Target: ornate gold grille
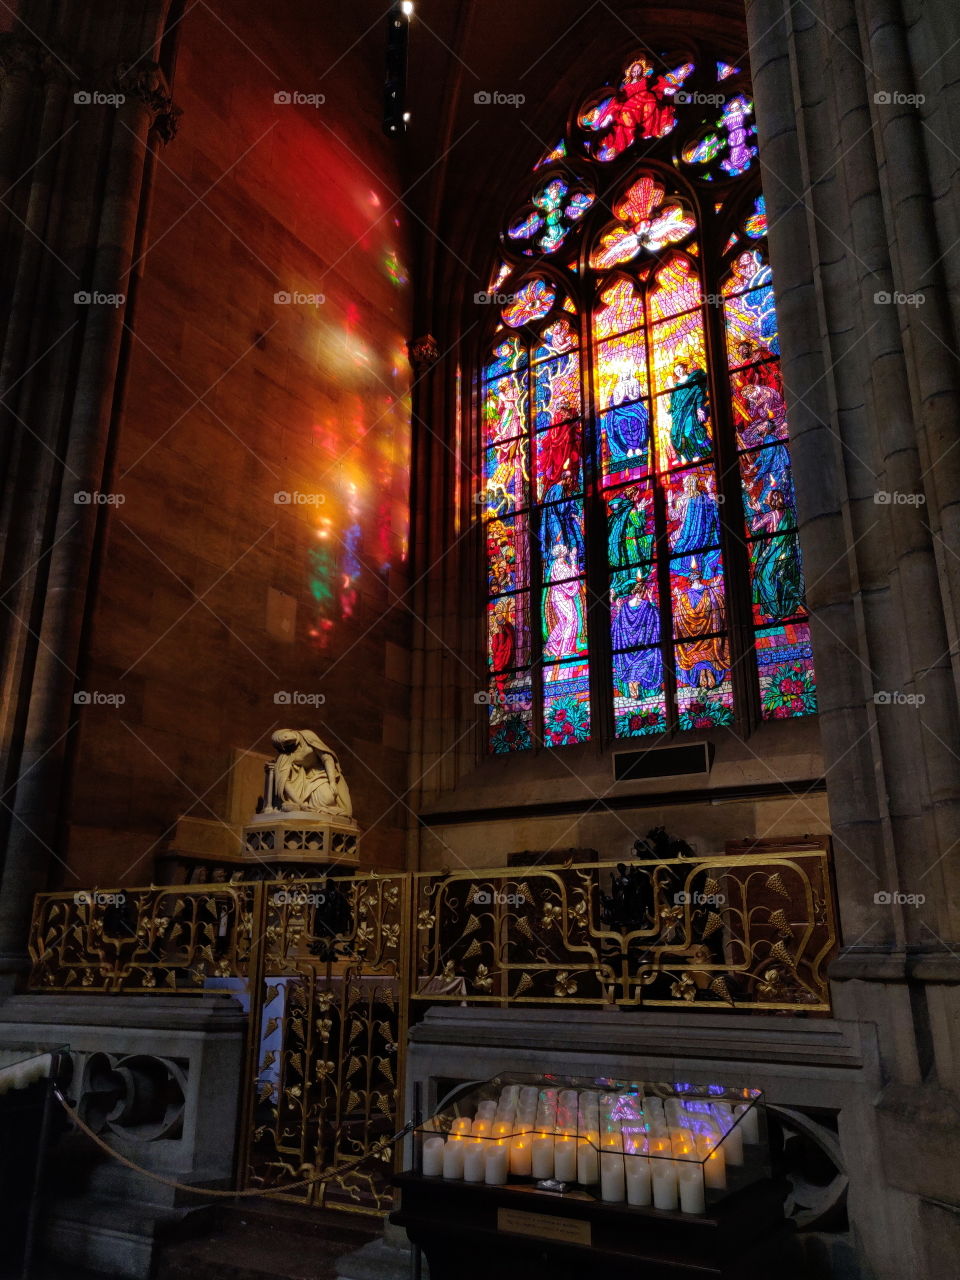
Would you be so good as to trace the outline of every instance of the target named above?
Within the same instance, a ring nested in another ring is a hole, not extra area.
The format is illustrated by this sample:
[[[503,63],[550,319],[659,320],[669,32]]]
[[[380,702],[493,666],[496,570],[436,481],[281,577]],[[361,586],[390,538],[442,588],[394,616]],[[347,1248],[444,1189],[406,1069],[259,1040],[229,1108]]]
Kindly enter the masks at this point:
[[[298,881],[39,895],[31,935],[31,990],[84,993],[234,993],[250,1011],[241,1152],[242,1186],[272,1189],[354,1160],[401,1126],[403,1052],[408,1016],[438,1002],[644,1006],[722,1010],[829,1012],[826,964],[838,944],[827,849],[809,848],[708,858],[381,876],[370,874]],[[370,1163],[293,1198],[364,1212],[383,1212],[390,1203],[390,1155],[373,1153]]]

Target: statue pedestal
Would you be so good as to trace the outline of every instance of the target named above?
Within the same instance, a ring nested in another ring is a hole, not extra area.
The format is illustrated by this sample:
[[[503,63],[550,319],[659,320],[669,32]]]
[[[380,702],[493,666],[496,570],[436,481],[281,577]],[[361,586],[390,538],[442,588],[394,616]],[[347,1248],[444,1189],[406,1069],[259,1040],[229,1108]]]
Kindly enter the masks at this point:
[[[157,857],[156,881],[161,884],[187,884],[320,878],[327,875],[349,875],[358,866],[360,830],[357,824],[345,819],[325,819],[315,814],[270,810],[239,826],[181,817],[168,847]]]
[[[259,814],[256,819],[244,825],[242,833],[242,856],[246,859],[284,863],[320,863],[328,867],[352,868],[358,866],[360,829],[356,823],[344,818],[327,818],[303,811],[284,812],[279,809]]]

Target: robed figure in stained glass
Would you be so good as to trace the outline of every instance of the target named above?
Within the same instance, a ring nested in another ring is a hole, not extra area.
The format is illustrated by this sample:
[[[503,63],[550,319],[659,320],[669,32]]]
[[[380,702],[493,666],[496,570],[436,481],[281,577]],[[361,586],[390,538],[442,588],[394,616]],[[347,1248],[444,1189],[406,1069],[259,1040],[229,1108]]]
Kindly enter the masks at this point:
[[[693,461],[706,455],[710,450],[710,440],[706,425],[708,415],[707,408],[707,381],[705,371],[698,367],[691,368],[687,361],[678,361],[674,368],[674,383],[669,395],[669,410],[671,421],[670,440],[677,457],[682,461]]]
[[[672,128],[675,117],[671,97],[674,87],[666,77],[658,76],[655,80],[639,60],[628,68],[624,82],[597,121],[603,154],[611,157],[620,154],[634,142],[635,137],[652,138],[664,135]]]
[[[652,559],[655,543],[654,534],[649,530],[647,516],[642,497],[628,491],[618,493],[609,501],[608,534],[609,561],[612,566],[622,567]]]
[[[674,507],[674,518],[678,520],[679,527],[671,548],[673,555],[682,557],[673,561],[672,567],[675,574],[690,576],[695,573],[706,579],[714,578],[720,571],[720,553],[716,546],[720,537],[718,503],[701,475],[694,471],[684,475],[683,490]]]
[[[712,580],[704,581],[694,566],[693,575],[686,590],[674,592],[674,608],[678,633],[691,637],[691,641],[678,648],[678,677],[686,684],[707,690],[715,688],[727,676],[726,642],[722,635],[709,635],[713,632],[722,632],[725,626],[725,609],[722,586],[719,582]]]
[[[660,690],[663,678],[663,664],[660,648],[660,616],[651,585],[645,581],[642,573],[638,573],[629,595],[613,603],[614,613],[611,632],[614,649],[644,647],[640,652],[614,654],[614,676],[627,686],[631,697],[636,698]]]
[[[612,470],[626,462],[636,464],[636,460],[645,460],[649,438],[649,414],[645,405],[640,400],[640,381],[635,371],[625,367],[619,374],[611,394],[610,409],[604,420]]]
[[[753,575],[755,599],[763,614],[774,619],[787,619],[803,611],[804,589],[799,551],[795,534],[769,538],[757,545],[754,561]],[[775,533],[793,524],[792,513],[788,508],[781,489],[773,488],[768,499],[769,511],[755,522],[755,529]]]
[[[584,626],[582,599],[582,581],[571,577],[578,572],[577,561],[566,549],[559,545],[554,548],[550,570],[551,584],[546,594],[544,619],[546,637],[544,657],[561,658],[576,654],[580,649]]]

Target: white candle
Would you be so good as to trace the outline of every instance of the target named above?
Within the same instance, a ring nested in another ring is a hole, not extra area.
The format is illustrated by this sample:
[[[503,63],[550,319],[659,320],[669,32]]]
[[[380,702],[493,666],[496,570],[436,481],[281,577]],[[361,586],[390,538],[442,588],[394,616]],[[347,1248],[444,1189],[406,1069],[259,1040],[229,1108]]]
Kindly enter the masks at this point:
[[[624,1157],[617,1153],[600,1153],[600,1175],[601,1199],[605,1202],[617,1203],[623,1201],[625,1197]]]
[[[484,1148],[488,1145],[482,1140],[465,1144],[463,1164],[463,1175],[464,1181],[472,1183],[479,1183],[484,1181]]]
[[[490,1136],[491,1126],[491,1121],[478,1116],[473,1122],[471,1131],[473,1136],[479,1138],[484,1138]]]
[[[645,1157],[627,1157],[625,1174],[627,1203],[634,1206],[647,1206],[651,1204],[652,1194],[652,1185],[650,1163]]]
[[[595,1139],[596,1135],[592,1134],[580,1139],[577,1145],[576,1181],[585,1186],[596,1184],[599,1180],[598,1153],[591,1138]]]
[[[423,1176],[430,1177],[440,1177],[443,1171],[444,1141],[442,1137],[431,1137],[424,1140],[422,1154],[422,1168]]]
[[[532,1167],[532,1149],[530,1137],[517,1137],[511,1142],[509,1152],[509,1162],[510,1172],[517,1176],[530,1176]]]
[[[735,1108],[735,1114],[742,1117],[739,1123],[739,1127],[743,1134],[743,1141],[754,1145],[759,1143],[759,1119],[757,1107],[742,1103]]]
[[[443,1153],[443,1178],[448,1179],[462,1179],[464,1174],[464,1157],[467,1144],[458,1138],[447,1141]]]
[[[531,1145],[531,1154],[532,1176],[537,1179],[550,1179],[554,1177],[554,1139],[553,1135],[538,1134],[533,1137]]]
[[[683,1213],[702,1214],[705,1210],[704,1178],[702,1170],[699,1164],[688,1162],[680,1169],[678,1181],[679,1185],[680,1208]]]
[[[671,1160],[661,1160],[653,1161],[652,1175],[653,1193],[653,1203],[656,1208],[662,1210],[677,1210],[677,1177],[675,1163]]]
[[[493,1100],[486,1100],[479,1103],[477,1110],[477,1118],[490,1121],[494,1119],[497,1109],[497,1102]]]
[[[555,1142],[554,1153],[554,1176],[561,1181],[577,1181],[577,1139],[572,1137],[558,1137]]]
[[[458,1117],[453,1122],[451,1129],[452,1134],[469,1135],[472,1129],[472,1122],[470,1118],[466,1117]]]
[[[489,1185],[504,1185],[507,1181],[509,1162],[509,1147],[497,1143],[486,1143],[488,1149],[485,1153],[484,1168],[484,1182]]]
[[[705,1187],[716,1190],[726,1190],[725,1162],[723,1148],[717,1145],[718,1139],[708,1135],[703,1135],[697,1139],[698,1153],[704,1161],[703,1168]]]
[[[729,1130],[724,1138],[722,1146],[726,1165],[731,1166],[738,1166],[743,1164],[743,1135],[741,1129],[737,1126]]]

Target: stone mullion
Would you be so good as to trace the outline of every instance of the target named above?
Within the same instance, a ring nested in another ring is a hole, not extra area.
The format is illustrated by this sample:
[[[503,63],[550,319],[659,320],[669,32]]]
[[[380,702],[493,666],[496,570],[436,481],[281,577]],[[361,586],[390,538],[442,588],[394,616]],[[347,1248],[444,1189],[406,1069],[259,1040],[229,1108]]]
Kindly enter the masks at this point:
[[[862,899],[864,879],[879,880],[883,870],[881,820],[882,798],[878,790],[864,704],[864,670],[850,657],[861,653],[862,631],[853,602],[855,567],[842,550],[852,542],[844,448],[830,424],[835,418],[826,315],[817,286],[825,283],[818,247],[818,224],[810,202],[801,197],[813,173],[807,157],[807,135],[823,123],[817,119],[817,85],[822,83],[823,65],[812,79],[807,73],[808,58],[821,57],[812,29],[818,25],[809,14],[803,39],[786,20],[771,25],[770,5],[755,0],[747,9],[765,195],[768,205],[775,294],[782,338],[784,376],[791,427],[791,448],[818,681],[821,726],[830,794],[836,870],[846,942],[855,944],[864,933],[881,929],[877,911]],[[812,95],[812,105],[800,105],[798,78]],[[803,17],[790,9],[792,22]]]

